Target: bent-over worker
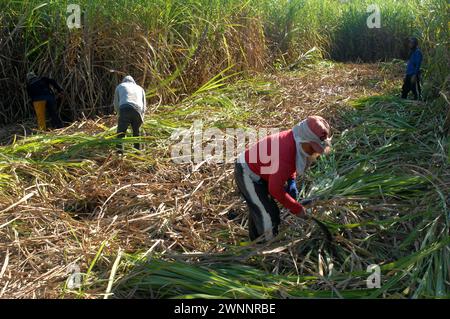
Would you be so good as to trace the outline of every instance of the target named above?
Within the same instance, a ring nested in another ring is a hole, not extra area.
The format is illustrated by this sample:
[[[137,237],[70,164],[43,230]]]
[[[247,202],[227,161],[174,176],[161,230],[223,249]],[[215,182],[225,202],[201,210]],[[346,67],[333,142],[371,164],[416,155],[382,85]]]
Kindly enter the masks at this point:
[[[144,119],[144,114],[146,110],[146,95],[144,89],[136,83],[132,77],[128,75],[123,79],[122,83],[116,87],[114,101],[114,108],[118,115],[118,126],[117,128],[118,138],[122,138],[125,137],[127,129],[131,125],[134,137],[140,136],[139,131]],[[123,146],[121,143],[118,147],[119,154],[123,152]],[[139,150],[140,148],[139,143],[135,143],[134,147]]]
[[[311,116],[301,122],[292,129],[268,136],[248,148],[237,159],[235,165],[235,178],[238,188],[249,208],[249,236],[252,241],[264,235],[263,240],[269,240],[278,234],[278,227],[280,223],[280,210],[275,200],[288,209],[291,213],[300,217],[305,217],[305,209],[297,200],[298,192],[295,180],[297,175],[302,175],[314,160],[322,154],[329,152],[331,147],[330,128],[329,124],[320,116]]]
[[[58,91],[58,95],[62,95],[63,91],[62,87],[53,79],[46,77],[38,77],[35,73],[31,72],[27,74],[27,92],[31,100],[36,113],[39,130],[46,130],[46,113],[50,114],[51,121],[53,128],[60,128],[63,126],[57,112],[56,99],[52,88]]]

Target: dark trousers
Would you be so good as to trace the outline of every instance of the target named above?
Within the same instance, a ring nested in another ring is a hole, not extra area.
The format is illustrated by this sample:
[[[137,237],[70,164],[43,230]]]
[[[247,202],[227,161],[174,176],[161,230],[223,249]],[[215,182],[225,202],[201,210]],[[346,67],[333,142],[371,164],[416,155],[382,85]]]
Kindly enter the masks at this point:
[[[413,91],[412,92],[415,100],[418,100],[421,96],[421,90],[420,75],[417,75],[417,78],[416,83],[412,83],[411,79],[413,75],[407,75],[404,79],[404,81],[402,89],[402,97],[403,99],[407,99],[409,92]]]
[[[131,106],[121,106],[119,110],[118,126],[117,131],[119,139],[125,137],[127,129],[131,125],[134,137],[140,136],[139,131],[142,124],[142,120],[141,116],[138,111]],[[119,144],[117,147],[119,151],[123,151],[123,145]],[[140,148],[140,144],[135,142],[134,147],[139,150]]]
[[[270,195],[268,191],[268,183],[262,179],[256,182],[251,179],[249,175],[245,173],[242,164],[235,162],[235,178],[239,191],[244,198],[249,208],[249,236],[252,241],[257,239],[262,236],[263,240],[269,240],[278,234],[278,227],[280,223],[280,211],[278,206],[274,200]]]

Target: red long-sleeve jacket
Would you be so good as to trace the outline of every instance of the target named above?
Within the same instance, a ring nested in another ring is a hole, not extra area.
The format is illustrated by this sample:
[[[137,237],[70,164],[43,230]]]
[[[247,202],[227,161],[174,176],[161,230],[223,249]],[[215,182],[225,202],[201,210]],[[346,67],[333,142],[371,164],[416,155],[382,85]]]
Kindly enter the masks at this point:
[[[303,206],[295,199],[288,194],[285,189],[285,184],[288,179],[296,177],[296,146],[292,130],[288,130],[273,135],[267,136],[248,148],[245,153],[245,159],[249,167],[252,171],[263,179],[268,182],[268,188],[270,195],[288,209],[294,214],[300,214],[303,210]],[[278,141],[278,148],[275,146]],[[272,148],[274,151],[272,155]]]

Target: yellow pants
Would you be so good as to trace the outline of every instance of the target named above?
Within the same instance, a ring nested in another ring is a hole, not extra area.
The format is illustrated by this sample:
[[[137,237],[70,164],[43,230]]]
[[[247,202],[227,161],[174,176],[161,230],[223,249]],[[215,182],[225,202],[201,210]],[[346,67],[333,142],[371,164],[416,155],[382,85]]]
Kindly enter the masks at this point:
[[[43,130],[42,131],[46,130],[46,107],[47,101],[43,100],[44,101],[37,101],[33,102],[33,105],[36,113],[38,125],[39,130]]]

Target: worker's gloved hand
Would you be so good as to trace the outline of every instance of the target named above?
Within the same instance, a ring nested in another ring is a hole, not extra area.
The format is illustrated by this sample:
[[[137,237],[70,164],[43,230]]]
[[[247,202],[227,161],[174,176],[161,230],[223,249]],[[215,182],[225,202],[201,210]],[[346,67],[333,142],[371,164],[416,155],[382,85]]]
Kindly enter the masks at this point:
[[[288,179],[287,184],[286,191],[289,195],[295,199],[297,199],[298,195],[298,191],[296,183],[294,179]]]

